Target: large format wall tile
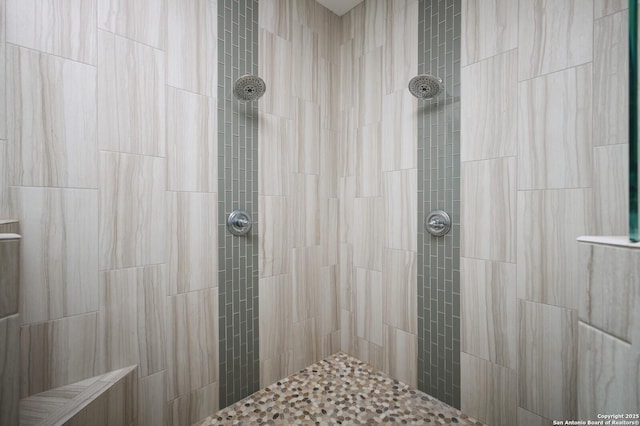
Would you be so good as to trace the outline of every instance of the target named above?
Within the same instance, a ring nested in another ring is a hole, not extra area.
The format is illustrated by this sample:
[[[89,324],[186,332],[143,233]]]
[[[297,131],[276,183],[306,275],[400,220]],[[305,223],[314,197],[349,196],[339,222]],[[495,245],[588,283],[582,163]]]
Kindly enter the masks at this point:
[[[164,425],[164,419],[166,395],[166,371],[162,371],[150,376],[138,378],[138,424],[142,426]]]
[[[279,362],[287,353],[292,344],[291,337],[293,322],[292,314],[293,300],[292,280],[290,274],[284,274],[260,279],[259,317],[260,353],[261,366],[274,364],[279,367],[276,373],[272,373],[271,376],[277,376],[276,380],[287,376],[286,366]],[[261,386],[267,386],[273,382],[261,382]]]
[[[403,382],[413,387],[417,387],[417,336],[391,326],[384,325],[384,338],[383,355],[384,371],[395,379]]]
[[[166,274],[164,265],[154,265],[137,268],[131,268],[105,272],[101,273],[101,304],[98,316],[99,337],[98,346],[101,359],[101,365],[106,372],[132,365],[139,365],[139,377],[144,377],[166,369],[165,352],[165,333],[164,326],[166,291]]]
[[[15,169],[12,183],[18,185],[93,188],[97,187],[96,82],[95,67],[10,45],[7,50],[8,60],[7,78],[10,83],[7,102],[11,107],[8,111],[8,129],[9,146]]]
[[[583,270],[586,270],[586,259],[581,255],[575,239],[580,236],[590,234],[592,229],[591,189],[536,191],[520,191],[518,195],[518,245],[517,249],[518,273],[518,298],[570,308],[578,308],[578,287],[583,285]]]
[[[218,381],[218,288],[213,288],[169,297],[168,310],[166,317],[168,382],[167,397],[170,400],[180,396],[186,396],[191,392]]]
[[[416,115],[417,101],[405,87],[387,95],[382,98],[382,123],[381,128],[382,134],[380,142],[381,146],[381,165],[383,171],[406,169],[416,169],[416,162],[417,120]]]
[[[589,62],[592,58],[593,4],[593,0],[570,0],[564,1],[542,0],[520,0],[519,5],[518,34],[519,50],[519,79],[523,80],[584,63]]]
[[[462,95],[465,100],[461,106],[461,161],[488,159],[505,156],[512,156],[516,154],[518,89],[517,84],[517,49],[462,68]]]
[[[86,314],[21,327],[20,336],[21,360],[21,394],[22,398],[54,388],[72,383],[92,377],[100,373],[96,368],[98,360],[97,347],[98,333],[97,312]]]
[[[640,338],[640,326],[638,326],[637,304],[640,300],[640,292],[636,286],[640,281],[640,251],[596,245],[588,245],[580,252],[588,266],[588,277],[580,285],[579,312],[580,319],[597,328],[618,338],[636,345],[640,343],[633,338]]]
[[[357,71],[359,83],[358,88],[358,96],[359,126],[369,125],[381,122],[381,109],[383,89],[382,64],[382,48],[377,48],[366,53],[357,59],[358,67]]]
[[[418,67],[418,31],[418,0],[410,0],[405,2],[387,2],[386,37],[385,43],[383,48],[384,94],[389,94],[396,91],[401,91],[406,95],[410,96],[406,90],[408,82],[415,74]],[[378,28],[377,33],[383,33]]]
[[[594,21],[593,90],[593,142],[594,146],[623,143],[628,143],[628,128],[629,116],[628,112],[629,100],[629,34],[628,13],[624,11]]]
[[[628,1],[624,0],[594,0],[594,18],[599,18],[603,16],[611,14],[628,8]]]
[[[597,235],[628,235],[629,211],[629,170],[628,166],[629,147],[627,143],[597,147],[593,148],[593,199],[594,225],[593,232]]]
[[[266,277],[289,273],[290,255],[290,225],[288,216],[289,208],[289,203],[287,197],[281,197],[261,196],[259,199],[260,203],[259,212],[259,222],[260,226],[259,245],[260,256],[259,257],[259,271],[261,277]]]
[[[516,254],[516,215],[516,160],[514,156],[506,158],[462,163],[461,192],[461,205],[465,206],[461,212],[461,221],[463,225],[461,231],[461,256],[508,262],[515,262]]]
[[[519,300],[518,308],[519,314],[518,384],[519,406],[550,419],[573,419],[577,417],[577,355],[578,336],[576,311],[538,303]]]
[[[166,223],[165,184],[165,160],[159,158],[108,152],[100,152],[100,257],[102,270],[161,263],[165,262]]]
[[[543,417],[533,413],[518,406],[517,413],[517,425],[534,426],[552,426],[552,420]]]
[[[217,180],[218,169],[216,102],[211,98],[168,87],[167,92],[167,189],[180,191],[214,192],[218,190]]]
[[[640,376],[638,376],[638,366],[640,362],[640,355],[637,349],[625,342],[621,341],[586,324],[580,322],[578,326],[579,334],[578,365],[578,418],[585,419],[596,419],[599,413],[635,413],[640,405]],[[639,342],[634,342],[635,347]]]
[[[7,425],[17,425],[19,417],[20,383],[21,378],[19,366],[20,360],[20,342],[19,338],[20,322],[18,314],[0,319],[0,362],[0,398],[0,424]]]
[[[294,153],[293,171],[298,173],[313,174],[319,174],[320,158],[320,108],[319,104],[302,100],[298,100],[295,115],[296,136],[294,145],[290,147]]]
[[[24,325],[88,312],[97,311],[99,303],[98,280],[98,191],[93,190],[22,187],[17,190],[22,232],[21,249],[21,320]]]
[[[461,350],[468,354],[490,361],[495,364],[516,370],[517,337],[516,292],[516,264],[494,262],[472,259],[462,258],[460,267],[461,279]]]
[[[297,248],[320,245],[320,218],[319,175],[293,174],[289,177],[291,188],[290,193],[292,194],[290,205],[295,207],[291,214],[289,226],[292,246]]]
[[[218,199],[216,194],[182,192],[167,192],[169,207],[167,245],[168,265],[169,269],[168,288],[169,294],[174,294],[203,289],[217,286],[218,272],[218,260],[216,255],[218,239],[217,212],[217,203]]]
[[[20,246],[20,238],[13,239],[0,239],[0,318],[18,313],[18,300],[20,280],[19,271],[20,266],[19,262]]]
[[[385,172],[383,177],[384,185],[384,198],[385,202],[384,219],[385,226],[384,243],[385,247],[402,250],[406,250],[417,251],[417,233],[418,221],[416,216],[409,212],[417,212],[417,173],[416,169],[391,172]]]
[[[96,0],[57,1],[53,0],[7,0],[7,17],[6,36],[8,42],[77,61],[96,65]]]
[[[193,391],[188,394],[167,403],[167,409],[165,413],[165,425],[170,426],[177,426],[193,424],[219,410],[219,390],[218,383],[213,383]]]
[[[98,142],[100,149],[131,153],[159,156],[165,156],[165,60],[163,52],[143,44],[103,31],[98,31]],[[99,0],[104,3],[109,0]],[[136,5],[143,2],[134,2]]]
[[[168,0],[167,50],[167,83],[172,86],[209,96],[216,96],[217,88],[217,2],[209,0],[184,1],[180,0]]]
[[[535,189],[591,187],[592,132],[592,101],[591,96],[592,78],[591,63],[520,83],[519,89],[518,125],[518,189]]]
[[[381,126],[379,122],[368,126],[359,127],[357,131],[356,150],[356,197],[375,197],[381,195],[382,185],[381,160]]]
[[[282,118],[276,115],[265,113],[259,114],[258,137],[260,142],[259,153],[259,164],[258,169],[259,175],[258,188],[260,196],[283,196],[289,194],[289,177],[293,169],[293,162],[298,160],[293,158],[294,148],[297,141],[294,128],[295,124],[294,120]],[[296,154],[300,151],[295,150]]]
[[[382,314],[383,308],[382,299],[383,295],[382,290],[382,274],[379,272],[358,268],[355,273],[355,307],[357,336],[362,338],[368,341],[379,345],[383,345],[383,327]]]
[[[5,33],[6,25],[6,0],[1,0],[0,3],[0,99],[6,99],[7,90],[6,81],[6,31]],[[6,140],[7,136],[7,125],[6,121],[7,103],[6,102],[0,102],[0,140]],[[2,214],[2,200],[0,196],[0,214]],[[0,179],[0,191],[1,189],[2,182]]]
[[[291,76],[298,76],[297,78],[289,79],[288,84],[291,85],[291,95],[301,100],[311,101],[317,101],[318,91],[318,70],[319,66],[318,39],[318,34],[306,26],[292,23],[292,51]],[[286,63],[281,65],[286,67]],[[294,62],[293,58],[297,58]]]
[[[383,199],[379,197],[377,198],[355,198],[354,203],[353,223],[354,259],[354,266],[378,271],[382,270],[383,227],[384,209]]]
[[[260,113],[266,113],[275,115],[284,118],[292,118],[293,114],[292,86],[291,82],[292,64],[292,42],[287,40],[261,28],[259,32],[260,40],[259,59],[258,63],[260,76],[267,82],[268,86],[266,91],[259,101],[259,109]],[[261,2],[260,20],[262,18],[264,9],[270,9],[267,7],[263,7]],[[267,140],[260,137],[261,142]],[[278,2],[282,4],[287,2]]]
[[[463,2],[462,21],[462,56],[461,61],[463,66],[517,48],[518,38],[518,2],[511,0],[470,0]],[[463,77],[462,81],[467,80]]]
[[[393,250],[385,248],[383,254],[382,286],[383,290],[383,323],[413,334],[417,333],[417,285],[416,281],[417,267],[417,256],[415,251],[409,251]]]
[[[461,407],[464,412],[488,424],[495,425],[516,425],[529,426],[527,423],[516,423],[517,409],[517,375],[515,370],[505,368],[463,352],[461,352]]]
[[[165,43],[167,18],[167,0],[138,0],[134,1],[124,0],[96,0],[97,4],[97,23],[99,28],[157,48],[163,48]]]
[[[7,141],[0,140],[0,217],[12,217],[14,216],[11,211],[12,207],[9,185],[11,180],[10,176],[9,157],[9,150]],[[0,66],[2,66],[1,62]]]
[[[320,247],[314,246],[310,247],[293,249],[291,252],[292,272],[292,301],[293,299],[292,314],[293,322],[300,322],[313,317],[317,316],[319,307],[318,302],[320,282]]]

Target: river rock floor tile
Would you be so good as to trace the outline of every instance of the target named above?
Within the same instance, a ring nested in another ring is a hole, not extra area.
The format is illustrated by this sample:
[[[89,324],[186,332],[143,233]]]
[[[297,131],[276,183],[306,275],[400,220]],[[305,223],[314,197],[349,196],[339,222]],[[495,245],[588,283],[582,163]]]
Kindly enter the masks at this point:
[[[452,407],[420,391],[414,389],[376,370],[370,365],[343,353],[337,353],[269,386],[197,423],[198,426],[276,424],[280,425],[299,424],[333,425],[338,424],[350,425],[392,424],[443,424],[484,425]]]

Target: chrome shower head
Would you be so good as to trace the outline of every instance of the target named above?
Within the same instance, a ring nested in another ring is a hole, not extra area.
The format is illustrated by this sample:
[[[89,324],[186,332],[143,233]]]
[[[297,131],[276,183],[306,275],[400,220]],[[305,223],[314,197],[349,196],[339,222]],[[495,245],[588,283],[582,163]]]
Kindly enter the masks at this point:
[[[234,94],[238,99],[246,101],[251,101],[259,99],[266,91],[266,84],[260,77],[251,75],[243,75],[236,80],[234,84],[233,91]]]
[[[420,99],[430,99],[434,98],[440,94],[443,88],[443,80],[435,76],[425,74],[421,74],[411,79],[408,86],[410,92],[416,97]]]

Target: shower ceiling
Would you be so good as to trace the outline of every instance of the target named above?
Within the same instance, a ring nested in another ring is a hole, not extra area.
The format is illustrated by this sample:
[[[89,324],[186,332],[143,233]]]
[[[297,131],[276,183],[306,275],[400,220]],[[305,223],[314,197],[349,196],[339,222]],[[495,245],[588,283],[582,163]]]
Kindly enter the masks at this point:
[[[358,4],[364,0],[316,0],[321,4],[339,16],[343,15],[349,11]]]

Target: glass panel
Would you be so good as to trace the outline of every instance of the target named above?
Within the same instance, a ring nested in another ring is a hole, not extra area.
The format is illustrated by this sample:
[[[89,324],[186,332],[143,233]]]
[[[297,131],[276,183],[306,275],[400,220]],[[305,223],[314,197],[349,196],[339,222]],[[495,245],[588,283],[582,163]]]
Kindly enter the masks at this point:
[[[638,62],[637,49],[638,27],[638,0],[629,0],[629,27],[630,71],[629,124],[629,158],[630,200],[629,230],[631,241],[640,241],[638,217],[639,205],[639,200],[638,193],[639,185],[638,180],[640,176],[638,172],[638,165],[640,161],[638,145],[638,106],[639,102],[638,97]]]

